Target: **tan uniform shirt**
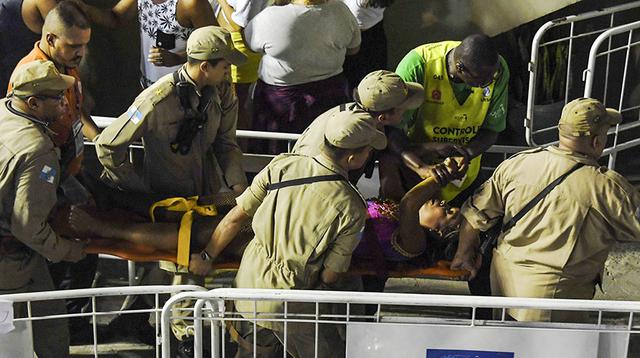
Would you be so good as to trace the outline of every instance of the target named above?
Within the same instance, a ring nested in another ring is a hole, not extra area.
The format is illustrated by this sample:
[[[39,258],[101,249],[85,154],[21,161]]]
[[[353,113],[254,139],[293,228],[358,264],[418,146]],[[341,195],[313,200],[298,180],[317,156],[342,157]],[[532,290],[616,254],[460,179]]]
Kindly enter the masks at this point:
[[[173,74],[168,74],[141,93],[130,108],[100,134],[96,141],[96,150],[100,161],[105,168],[102,176],[125,189],[160,193],[175,196],[207,195],[217,193],[221,187],[217,165],[222,169],[222,173],[229,187],[238,184],[246,184],[246,178],[242,166],[242,153],[236,142],[236,127],[238,104],[229,84],[225,82],[215,90],[212,103],[207,112],[208,118],[204,126],[193,139],[191,150],[185,155],[171,151],[170,145],[175,139],[184,117],[184,112],[175,88]],[[135,173],[132,165],[129,160],[128,145],[142,138],[145,147],[144,170],[142,177]],[[195,109],[199,100],[194,92],[191,101]],[[193,84],[183,72],[183,76]]]
[[[44,126],[35,123],[36,119],[30,120],[11,107],[9,99],[2,99],[0,103],[0,236],[12,236],[32,250],[50,260],[55,262],[63,260],[76,260],[82,257],[82,244],[60,238],[46,221],[57,200],[56,193],[60,175],[59,155]],[[1,270],[0,289],[10,289],[20,281],[29,280],[29,271],[24,269],[29,267],[30,255],[23,254],[0,256]],[[22,261],[13,265],[10,261]],[[12,268],[21,272],[10,272]]]
[[[366,205],[356,188],[347,181],[325,181],[268,191],[267,185],[300,178],[324,175],[340,174],[346,178],[347,172],[322,154],[315,157],[284,154],[277,157],[255,177],[251,185],[237,200],[238,205],[253,218],[252,226],[256,236],[246,248],[235,281],[235,287],[246,288],[313,289],[320,285],[319,276],[324,267],[336,272],[348,271],[352,252],[359,242],[358,235],[363,230],[366,217]],[[283,312],[283,304],[276,302],[258,302],[257,312]],[[239,312],[253,312],[253,302],[238,301],[235,306]],[[281,326],[268,322],[257,323],[267,328],[279,330]]]
[[[292,150],[293,153],[311,156],[319,154],[321,149],[324,144],[324,133],[328,119],[336,113],[340,111],[348,110],[357,113],[367,113],[352,102],[342,105],[337,106],[323,113],[314,120],[300,136]],[[377,126],[377,121],[371,116],[372,125]]]
[[[491,270],[492,294],[513,297],[570,298],[589,299],[593,297],[595,284],[602,270],[610,248],[617,241],[640,241],[640,194],[623,177],[614,171],[598,166],[597,162],[583,155],[562,150],[556,147],[544,149],[535,149],[518,154],[500,165],[489,180],[464,204],[461,212],[474,228],[485,231],[504,216],[503,222],[507,222],[551,182],[566,172],[578,162],[587,164],[568,176],[509,230],[500,237],[494,253]],[[550,312],[535,310],[510,310],[510,315],[519,320],[556,320]]]

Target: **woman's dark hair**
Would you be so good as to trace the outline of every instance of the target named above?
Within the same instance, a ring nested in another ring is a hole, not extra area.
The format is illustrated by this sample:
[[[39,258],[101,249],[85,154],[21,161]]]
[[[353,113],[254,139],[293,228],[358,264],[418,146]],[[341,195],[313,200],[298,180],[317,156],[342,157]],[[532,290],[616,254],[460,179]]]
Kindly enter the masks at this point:
[[[396,0],[357,0],[357,3],[359,7],[366,8],[385,8],[391,6],[394,2]]]

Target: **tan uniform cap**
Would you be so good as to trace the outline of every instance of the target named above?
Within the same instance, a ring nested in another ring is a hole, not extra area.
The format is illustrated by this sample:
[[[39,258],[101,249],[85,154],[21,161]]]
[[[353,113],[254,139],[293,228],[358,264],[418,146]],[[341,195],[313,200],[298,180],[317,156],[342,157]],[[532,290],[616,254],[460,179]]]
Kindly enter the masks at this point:
[[[217,59],[224,59],[235,65],[243,65],[246,61],[246,56],[235,48],[229,32],[221,27],[211,26],[207,26],[199,28],[192,32],[187,41],[187,56],[202,61]]]
[[[46,93],[58,93],[71,87],[75,82],[75,78],[70,76],[59,73],[53,62],[47,61],[37,60],[18,66],[11,77],[10,82],[12,86],[12,92],[8,95],[14,95],[18,97],[26,97]]]
[[[621,114],[617,110],[609,108],[605,108],[601,102],[595,99],[587,98],[578,98],[566,104],[563,109],[559,123],[558,128],[561,133],[572,136],[587,136],[597,134],[603,127],[607,128],[612,125],[619,124],[622,120]]]
[[[342,112],[337,112],[328,119],[325,131],[325,137],[328,142],[336,147],[344,149],[354,149],[361,148],[368,145],[378,150],[384,149],[387,143],[385,134],[376,128],[371,122],[371,116],[366,113],[358,113],[350,111],[344,111]]]
[[[370,73],[361,80],[354,94],[356,100],[366,111],[382,112],[396,108],[409,109],[416,109],[423,103],[424,97],[424,89],[422,85],[412,82],[405,82],[400,76],[393,72],[384,70],[379,70]]]

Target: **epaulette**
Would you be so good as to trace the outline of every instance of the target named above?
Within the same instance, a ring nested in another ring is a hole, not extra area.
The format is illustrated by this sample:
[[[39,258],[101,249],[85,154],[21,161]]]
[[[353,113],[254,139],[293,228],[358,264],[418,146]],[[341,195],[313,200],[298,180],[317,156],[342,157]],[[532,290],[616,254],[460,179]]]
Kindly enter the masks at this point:
[[[174,88],[175,86],[173,82],[169,80],[163,80],[165,81],[158,82],[147,89],[145,95],[141,100],[149,101],[153,106],[160,102],[168,96]]]
[[[126,114],[127,118],[135,124],[137,124],[146,117],[146,115],[152,111],[156,105],[166,98],[171,92],[174,86],[172,82],[168,81],[161,81],[163,82],[158,82],[148,88],[139,95],[131,106],[127,110]]]
[[[513,158],[517,156],[525,154],[529,154],[541,152],[545,150],[545,148],[543,147],[535,147],[533,148],[528,149],[512,154],[509,158],[509,159]]]

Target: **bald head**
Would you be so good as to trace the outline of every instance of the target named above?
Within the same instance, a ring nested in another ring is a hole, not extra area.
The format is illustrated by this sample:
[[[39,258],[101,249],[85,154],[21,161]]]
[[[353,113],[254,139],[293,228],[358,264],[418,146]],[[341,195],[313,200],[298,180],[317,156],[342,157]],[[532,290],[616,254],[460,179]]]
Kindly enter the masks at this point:
[[[498,53],[491,39],[487,36],[483,34],[474,34],[465,38],[459,46],[455,50],[455,58],[461,60],[466,64],[473,64],[474,68],[485,67],[493,67],[498,61]]]
[[[52,33],[58,36],[67,36],[70,30],[75,27],[82,30],[86,30],[90,29],[90,23],[88,18],[84,11],[74,2],[65,0],[57,4],[47,15],[45,19],[42,31],[43,40],[47,33]]]

